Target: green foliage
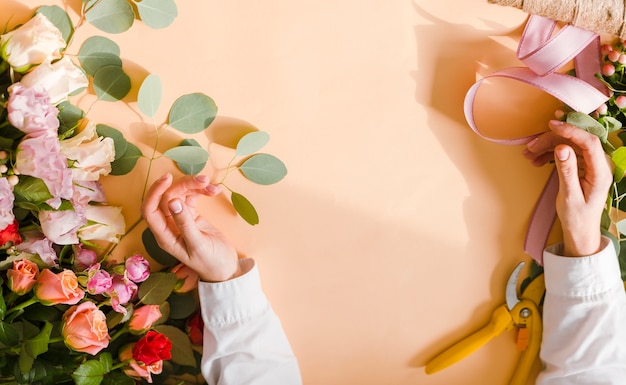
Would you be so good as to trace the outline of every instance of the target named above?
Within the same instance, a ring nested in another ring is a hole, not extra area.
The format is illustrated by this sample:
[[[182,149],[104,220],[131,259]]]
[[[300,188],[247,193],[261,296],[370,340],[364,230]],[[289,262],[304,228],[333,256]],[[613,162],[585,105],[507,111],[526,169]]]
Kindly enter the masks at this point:
[[[179,262],[176,258],[159,247],[157,243],[153,233],[148,227],[142,232],[142,241],[145,248],[149,255],[157,262],[162,265],[170,267],[175,265]]]
[[[165,302],[171,293],[177,281],[176,275],[169,272],[158,272],[150,274],[149,278],[140,285],[138,291],[138,296],[142,303],[157,305]]]
[[[123,99],[127,95],[131,88],[131,81],[129,76],[124,72],[122,68],[116,65],[108,65],[101,67],[95,72],[93,80],[93,86],[99,100],[110,101],[115,101]]]
[[[86,73],[93,77],[100,68],[111,65],[121,67],[122,65],[122,61],[120,57],[120,49],[117,43],[103,36],[92,36],[84,41],[78,53],[78,58],[82,67]]]
[[[141,20],[148,26],[157,29],[164,28],[170,25],[178,15],[178,11],[175,3],[171,0],[143,0],[135,2]]]
[[[57,6],[40,6],[36,11],[36,13],[40,13],[46,16],[61,32],[63,39],[67,42],[69,42],[74,32],[74,26],[68,14],[61,8]]]
[[[127,174],[132,171],[136,164],[139,158],[143,156],[141,150],[135,145],[127,141],[126,146],[126,151],[118,157],[116,153],[116,159],[111,165],[112,168],[111,175],[123,175]]]
[[[268,143],[269,139],[269,134],[261,131],[257,131],[246,134],[238,141],[236,148],[236,156],[247,156],[251,155],[260,150]]]
[[[201,132],[207,128],[215,118],[217,113],[217,107],[214,101],[207,95],[200,93],[194,93],[180,96],[170,108],[168,125],[186,134],[193,134]]]
[[[235,209],[240,216],[247,222],[252,225],[255,225],[259,223],[259,219],[258,214],[256,210],[249,200],[242,195],[233,191],[231,194],[231,201]]]
[[[143,114],[151,118],[155,116],[158,109],[161,103],[162,95],[162,85],[159,77],[156,75],[150,74],[143,82],[139,90],[138,97],[138,107]]]
[[[188,145],[171,148],[162,155],[175,161],[181,171],[188,175],[194,175],[200,172],[205,166],[209,158],[209,153],[201,147],[194,145]]]
[[[273,155],[267,154],[257,154],[250,157],[239,166],[239,169],[246,178],[258,184],[264,185],[268,185],[276,183],[283,179],[287,172],[287,170],[283,162]]]
[[[87,21],[102,31],[113,34],[117,34],[128,30],[133,24],[135,17],[132,7],[126,0],[89,0],[86,4],[84,13]]]
[[[193,366],[196,364],[191,343],[189,337],[180,329],[170,325],[159,325],[154,327],[156,331],[163,334],[168,337],[172,344],[172,361],[180,365]]]

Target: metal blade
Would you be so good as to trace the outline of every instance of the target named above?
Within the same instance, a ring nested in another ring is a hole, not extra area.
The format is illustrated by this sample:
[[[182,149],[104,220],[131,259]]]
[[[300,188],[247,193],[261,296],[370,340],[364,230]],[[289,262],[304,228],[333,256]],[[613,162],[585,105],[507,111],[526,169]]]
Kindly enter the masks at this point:
[[[523,268],[526,262],[522,261],[516,267],[511,274],[508,280],[506,287],[506,304],[508,309],[511,310],[519,301],[517,293],[517,284],[520,273],[522,268]]]

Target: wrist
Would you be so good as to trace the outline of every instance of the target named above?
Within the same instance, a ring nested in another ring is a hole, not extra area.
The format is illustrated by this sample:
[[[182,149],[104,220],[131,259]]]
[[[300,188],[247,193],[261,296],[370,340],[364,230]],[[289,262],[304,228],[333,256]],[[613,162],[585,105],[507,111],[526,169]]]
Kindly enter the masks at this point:
[[[215,267],[206,269],[207,273],[200,275],[201,280],[206,282],[215,283],[222,282],[234,279],[242,275],[242,270],[238,260],[235,260],[233,265],[218,267],[220,268]]]
[[[579,235],[564,232],[563,251],[564,255],[568,257],[579,257],[592,255],[598,253],[602,248],[601,235],[599,231],[595,230]]]

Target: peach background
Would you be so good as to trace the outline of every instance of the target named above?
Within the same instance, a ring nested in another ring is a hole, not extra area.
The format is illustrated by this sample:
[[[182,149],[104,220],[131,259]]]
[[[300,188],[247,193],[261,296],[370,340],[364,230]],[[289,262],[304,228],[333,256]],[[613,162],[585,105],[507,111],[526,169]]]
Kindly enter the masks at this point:
[[[260,212],[261,224],[252,228],[234,214],[226,196],[203,202],[207,213],[245,255],[257,259],[266,291],[285,328],[300,363],[305,384],[411,385],[470,384],[506,384],[517,359],[512,331],[500,336],[461,362],[435,375],[425,376],[422,365],[435,353],[489,321],[493,309],[504,301],[505,279],[519,260],[528,260],[522,249],[528,218],[550,170],[533,168],[521,156],[521,147],[501,146],[479,138],[466,126],[461,105],[466,91],[479,75],[517,64],[515,49],[526,15],[521,11],[489,4],[484,0],[418,0],[408,1],[305,0],[228,1],[178,0],[179,16],[171,27],[155,32],[138,23],[128,32],[110,37],[120,44],[125,67],[136,80],[151,72],[163,80],[164,100],[159,118],[163,120],[172,101],[184,93],[203,92],[215,99],[220,112],[210,134],[196,136],[204,144],[235,131],[257,128],[272,135],[266,151],[284,160],[290,172],[277,186],[256,186],[235,175],[226,182],[251,200]],[[479,124],[495,136],[504,137],[543,130],[556,102],[529,89],[503,81],[486,88],[478,99]],[[129,139],[147,149],[154,138],[149,123],[139,115],[131,94],[128,106],[98,102],[89,114],[95,121],[123,129]],[[147,162],[143,161],[130,177],[108,177],[105,183],[112,204],[123,205],[128,224],[136,221]],[[10,6],[26,18],[28,7],[49,2],[1,0],[4,23]],[[116,250],[118,256],[141,249],[139,225]],[[157,160],[150,181],[171,168],[169,161]],[[77,31],[74,53],[83,39],[96,32],[88,26]],[[217,165],[229,156],[219,146],[211,145]],[[79,1],[56,2],[72,11]],[[165,134],[165,142],[181,139],[172,131]],[[79,102],[86,109],[92,100],[86,95]]]

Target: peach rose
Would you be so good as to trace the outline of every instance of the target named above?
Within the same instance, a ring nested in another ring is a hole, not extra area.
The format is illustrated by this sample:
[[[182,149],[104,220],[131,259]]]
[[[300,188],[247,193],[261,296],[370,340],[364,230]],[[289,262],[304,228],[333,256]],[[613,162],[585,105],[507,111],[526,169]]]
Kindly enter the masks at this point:
[[[8,287],[14,292],[19,295],[23,295],[27,293],[32,289],[36,282],[36,278],[39,272],[38,266],[33,262],[26,259],[13,262],[13,269],[8,269],[7,273],[8,283]]]
[[[186,293],[196,288],[198,285],[199,276],[197,272],[185,265],[181,263],[172,268],[171,272],[175,274],[178,280],[178,282],[174,289],[174,292],[179,293]]]
[[[103,312],[99,310],[93,302],[86,301],[70,308],[63,314],[63,324],[61,333],[67,346],[71,349],[80,352],[96,355],[99,351],[108,346],[110,337],[106,323],[106,317]]]
[[[153,323],[160,319],[162,315],[159,308],[159,305],[145,305],[141,307],[136,309],[135,309],[128,325],[130,331],[134,333],[142,333],[146,331],[151,328]]]
[[[152,383],[152,374],[161,374],[163,367],[163,360],[159,360],[150,365],[147,365],[140,363],[133,359],[133,352],[134,344],[129,344],[120,350],[119,355],[120,361],[129,361],[129,368],[124,369],[125,374],[130,377],[139,379],[141,378],[145,379],[148,383]]]
[[[48,269],[44,269],[37,278],[34,288],[35,295],[43,305],[51,305],[64,304],[73,305],[79,302],[85,295],[84,291],[79,287],[77,278],[73,271],[66,269],[56,275]]]

